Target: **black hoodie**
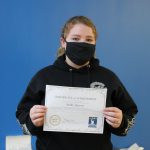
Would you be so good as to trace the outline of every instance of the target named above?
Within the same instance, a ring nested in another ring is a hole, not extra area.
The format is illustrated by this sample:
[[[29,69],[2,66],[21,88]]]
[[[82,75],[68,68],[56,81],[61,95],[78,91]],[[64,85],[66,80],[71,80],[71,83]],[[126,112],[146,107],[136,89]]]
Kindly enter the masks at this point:
[[[38,72],[32,79],[29,84],[24,95],[19,104],[17,108],[16,116],[19,122],[22,126],[24,134],[29,134],[37,136],[36,146],[37,150],[112,150],[111,133],[122,136],[126,135],[128,131],[134,123],[134,117],[137,112],[137,107],[136,105],[116,75],[111,71],[99,65],[99,60],[92,58],[89,65],[86,66],[79,69],[71,68],[65,61],[65,56],[61,56],[55,61],[53,65],[46,67]],[[44,105],[45,101],[45,91],[46,85],[57,85],[61,86],[82,87],[107,88],[107,92],[106,107],[117,107],[122,110],[123,114],[123,119],[120,127],[116,129],[112,127],[105,122],[104,123],[104,134],[77,133],[57,132],[53,132],[43,131],[43,127],[35,127],[32,122],[29,116],[29,112],[32,106],[37,105]]]

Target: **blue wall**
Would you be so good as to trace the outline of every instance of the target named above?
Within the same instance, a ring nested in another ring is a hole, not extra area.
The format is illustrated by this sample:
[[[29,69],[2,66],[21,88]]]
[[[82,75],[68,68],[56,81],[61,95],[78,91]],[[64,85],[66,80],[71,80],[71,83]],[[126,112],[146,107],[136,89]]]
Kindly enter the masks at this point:
[[[1,0],[0,3],[0,108],[1,119],[0,124],[0,149],[4,150],[5,144],[5,136],[22,134],[20,127],[15,118],[16,107],[19,101],[22,96],[27,85],[32,76],[41,68],[50,64],[55,60],[56,54],[56,50],[59,46],[59,37],[61,28],[67,19],[75,15],[86,15],[94,21],[97,27],[99,34],[99,38],[97,42],[97,57],[101,59],[101,64],[113,70],[120,78],[134,99],[138,106],[139,110],[137,117],[136,125],[134,127],[129,133],[127,137],[121,137],[113,136],[113,142],[116,147],[126,147],[136,142],[140,145],[145,147],[146,150],[150,149],[150,145],[148,141],[150,138],[149,129],[150,125],[149,108],[150,103],[149,99],[150,69],[149,64],[150,50],[150,8],[149,10],[150,0],[91,0],[43,0],[7,0],[3,1]]]

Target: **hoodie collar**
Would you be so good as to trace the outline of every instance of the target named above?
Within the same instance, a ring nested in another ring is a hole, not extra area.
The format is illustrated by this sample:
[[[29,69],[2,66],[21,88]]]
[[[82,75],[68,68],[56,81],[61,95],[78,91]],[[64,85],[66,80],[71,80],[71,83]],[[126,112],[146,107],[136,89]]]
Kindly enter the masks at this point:
[[[67,64],[65,60],[65,54],[57,58],[53,65],[56,67],[65,71],[69,71],[71,69],[76,72],[86,73],[85,72],[87,73],[87,68],[88,70],[91,69],[89,70],[96,69],[99,65],[99,60],[94,58],[93,57],[88,65],[78,69],[72,67]]]

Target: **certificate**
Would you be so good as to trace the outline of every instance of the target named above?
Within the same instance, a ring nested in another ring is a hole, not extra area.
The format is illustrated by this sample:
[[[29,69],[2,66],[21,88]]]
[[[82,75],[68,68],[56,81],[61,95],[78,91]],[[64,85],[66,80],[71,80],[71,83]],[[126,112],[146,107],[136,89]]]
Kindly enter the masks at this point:
[[[104,117],[102,112],[105,107],[106,104],[107,88],[102,89],[94,88],[90,88],[72,87],[62,86],[46,85],[45,101],[45,105],[48,108],[44,119],[44,123],[43,130],[46,131],[68,132],[90,133],[101,134],[103,133],[104,123]]]

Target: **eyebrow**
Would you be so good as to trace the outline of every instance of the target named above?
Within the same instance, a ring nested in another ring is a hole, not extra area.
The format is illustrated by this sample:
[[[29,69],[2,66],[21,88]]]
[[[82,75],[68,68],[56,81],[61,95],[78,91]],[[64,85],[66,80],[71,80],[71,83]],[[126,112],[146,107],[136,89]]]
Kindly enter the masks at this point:
[[[77,34],[74,34],[70,36],[76,36],[80,37],[81,36]]]
[[[89,38],[95,38],[92,36],[85,36]]]
[[[74,35],[70,35],[73,36],[80,37],[80,35],[76,34],[72,34]],[[92,36],[88,35],[85,37],[90,38],[95,38]]]

